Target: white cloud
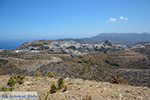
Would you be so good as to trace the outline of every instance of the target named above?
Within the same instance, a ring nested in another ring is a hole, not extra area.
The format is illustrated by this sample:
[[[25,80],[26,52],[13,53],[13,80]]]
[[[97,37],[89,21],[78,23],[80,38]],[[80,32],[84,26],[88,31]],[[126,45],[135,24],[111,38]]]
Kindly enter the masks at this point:
[[[122,16],[120,16],[120,19],[124,19],[124,17]]]
[[[115,18],[111,18],[107,21],[110,22],[116,22],[118,20]]]
[[[120,16],[120,19],[123,20],[128,20],[128,18],[126,17]]]

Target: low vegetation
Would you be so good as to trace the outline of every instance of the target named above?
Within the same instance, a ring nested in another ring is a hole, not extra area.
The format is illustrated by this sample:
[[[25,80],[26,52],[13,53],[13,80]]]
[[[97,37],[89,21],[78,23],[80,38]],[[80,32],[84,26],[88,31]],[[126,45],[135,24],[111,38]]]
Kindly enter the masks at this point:
[[[86,96],[86,97],[82,99],[85,100],[92,100],[92,97],[87,95]]]
[[[55,93],[58,89],[55,83],[53,82],[51,86],[50,94],[51,93]]]
[[[115,84],[129,84],[129,82],[125,77],[121,77],[121,74],[117,72],[115,73],[109,74],[109,78],[108,78],[110,83]]]
[[[0,64],[7,64],[8,62],[8,60],[0,59]]]
[[[69,59],[67,60],[75,63],[81,64],[85,66],[92,66],[97,65],[101,67],[111,67],[109,68],[114,67],[112,68],[117,67],[119,67],[119,65],[115,63],[110,62],[109,59],[105,53],[101,52],[96,52],[98,53],[93,53],[89,54],[76,57],[75,58]]]
[[[18,83],[19,84],[23,84],[24,82],[25,77],[19,74],[17,75],[11,76],[8,81],[7,83],[7,87],[2,87],[1,86],[0,91],[13,91],[14,87],[14,85]]]
[[[51,72],[52,71],[48,71],[47,74],[47,76],[52,78],[53,76],[54,78],[55,71]]]
[[[17,83],[22,84],[25,82],[23,80],[25,77],[19,74],[17,75],[11,76],[8,81],[7,85],[12,86],[13,86]]]
[[[63,88],[64,87],[63,91],[64,93],[67,89],[67,85],[65,85],[64,78],[63,77],[59,77],[57,81],[57,86],[54,81],[51,85],[51,88],[50,93],[55,93],[59,88],[59,90]]]
[[[62,77],[60,77],[57,82],[58,86],[58,89],[60,89],[64,87],[64,78]]]
[[[5,50],[1,52],[0,51],[0,55],[6,55],[4,56],[9,55],[11,54],[11,50]]]
[[[41,72],[36,71],[35,74],[36,77],[40,77],[41,76]]]
[[[13,91],[14,87],[12,86],[10,87],[2,87],[1,86],[0,91],[5,91],[3,92],[9,91]]]

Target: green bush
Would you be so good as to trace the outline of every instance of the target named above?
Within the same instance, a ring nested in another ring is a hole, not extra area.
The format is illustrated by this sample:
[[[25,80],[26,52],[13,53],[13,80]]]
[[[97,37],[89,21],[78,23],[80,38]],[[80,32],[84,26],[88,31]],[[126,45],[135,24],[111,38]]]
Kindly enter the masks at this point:
[[[50,91],[51,93],[55,93],[57,91],[57,87],[54,82],[53,82],[51,86],[51,90]]]
[[[16,75],[12,76],[15,78],[13,79],[17,79],[17,76]]]
[[[35,76],[38,77],[42,76],[41,75],[41,72],[37,72],[39,71],[35,72]]]
[[[20,78],[22,76],[19,74],[18,73],[17,78]]]
[[[13,91],[14,89],[14,87],[12,86],[10,87],[8,87],[7,90],[9,91]]]
[[[25,79],[25,76],[20,76],[20,80],[21,80]]]
[[[19,84],[23,84],[25,82],[23,80],[19,80],[18,82]]]
[[[12,76],[8,79],[13,79],[13,76]]]
[[[64,78],[62,77],[60,77],[57,82],[59,90],[60,89],[63,87],[64,87]]]
[[[7,85],[12,86],[14,86],[16,84],[16,80],[14,78],[10,78],[7,84]]]
[[[16,83],[23,84],[24,81],[23,80],[25,77],[18,74],[18,75],[11,76],[8,81],[7,84],[7,85],[11,87],[5,88],[7,87],[2,87],[1,86],[0,91],[13,91],[14,87],[13,87]]]
[[[51,72],[54,74],[55,74],[55,71]]]
[[[7,91],[7,88],[6,87],[2,87],[1,86],[0,91]]]
[[[11,87],[6,88],[8,87],[2,87],[1,86],[0,91],[5,91],[3,92],[8,91],[13,91],[14,87],[11,86]]]
[[[48,78],[49,77],[44,77],[44,80],[47,80]]]
[[[24,81],[22,80],[26,77],[19,75],[13,75],[15,76],[11,76],[8,81],[7,85],[12,86],[14,86],[16,83],[23,84]]]
[[[52,71],[54,72],[48,71],[47,74],[48,77],[54,77],[54,73],[56,72]]]

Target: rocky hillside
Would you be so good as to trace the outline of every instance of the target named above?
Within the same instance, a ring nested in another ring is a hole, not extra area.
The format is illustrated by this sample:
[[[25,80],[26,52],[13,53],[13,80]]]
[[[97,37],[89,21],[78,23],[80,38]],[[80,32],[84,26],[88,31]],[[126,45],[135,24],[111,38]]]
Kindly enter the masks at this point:
[[[123,68],[132,68],[130,69],[134,68],[139,69],[137,68],[142,69],[150,69],[150,62],[149,58],[145,55],[141,54],[137,52],[136,52],[129,50],[131,51],[122,51],[108,52],[108,54],[107,54],[110,59],[111,62],[116,63]]]
[[[52,42],[52,40],[34,40],[36,41],[31,41],[33,42],[29,41],[24,43],[19,47],[17,49],[19,50],[27,48],[30,46],[39,46],[39,45],[48,44]],[[37,45],[37,44],[38,44],[38,45]]]
[[[16,84],[13,91],[37,91],[39,96],[39,97],[44,99],[47,95],[48,96],[46,100],[50,100],[48,99],[55,100],[101,100],[99,99],[104,100],[149,100],[150,98],[150,88],[146,87],[138,87],[120,84],[111,84],[107,82],[99,82],[87,80],[79,79],[73,79],[65,78],[65,80],[64,81],[67,87],[65,91],[62,91],[65,89],[61,89],[59,90],[55,93],[50,93],[50,86],[53,82],[58,83],[55,81],[59,80],[56,78],[52,78],[34,77],[26,77],[23,84],[19,85],[20,84]],[[0,87],[5,86],[6,86],[7,82],[8,82],[9,76],[0,76]]]
[[[1,75],[12,74],[20,74],[34,76],[36,71],[40,72],[43,77],[45,77],[47,72],[50,71],[56,71],[55,76],[58,77],[64,76],[62,77],[78,78],[107,82],[109,82],[109,75],[114,75],[114,72],[118,74],[120,79],[122,79],[127,80],[130,85],[139,86],[146,86],[150,87],[150,79],[149,60],[148,61],[146,57],[141,54],[131,51],[120,51],[112,52],[114,51],[110,51],[106,54],[102,52],[97,53],[93,53],[72,58],[67,54],[27,54],[15,55],[6,58],[0,59],[0,73]]]

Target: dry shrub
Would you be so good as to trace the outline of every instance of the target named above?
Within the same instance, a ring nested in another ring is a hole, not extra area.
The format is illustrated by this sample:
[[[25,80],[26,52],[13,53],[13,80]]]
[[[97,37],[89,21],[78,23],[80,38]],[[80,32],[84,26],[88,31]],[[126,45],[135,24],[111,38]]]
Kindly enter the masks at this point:
[[[126,77],[122,77],[120,73],[119,72],[115,72],[113,73],[108,75],[109,77],[108,78],[110,83],[115,84],[129,84],[129,82]]]
[[[52,78],[53,76],[54,78],[55,71],[51,72],[52,71],[48,71],[47,74],[47,76]]]
[[[59,90],[60,89],[64,87],[64,78],[63,77],[59,77],[58,81],[57,82]]]
[[[48,78],[49,77],[44,77],[44,80],[47,80]]]
[[[37,72],[39,71],[35,72],[35,76],[38,77],[42,76],[41,75],[41,72]]]
[[[51,86],[50,94],[51,93],[55,93],[58,89],[55,83],[53,82]]]
[[[65,83],[63,92],[67,91],[67,85]]]
[[[87,95],[85,96],[87,97],[82,99],[84,100],[92,100],[92,97]]]

